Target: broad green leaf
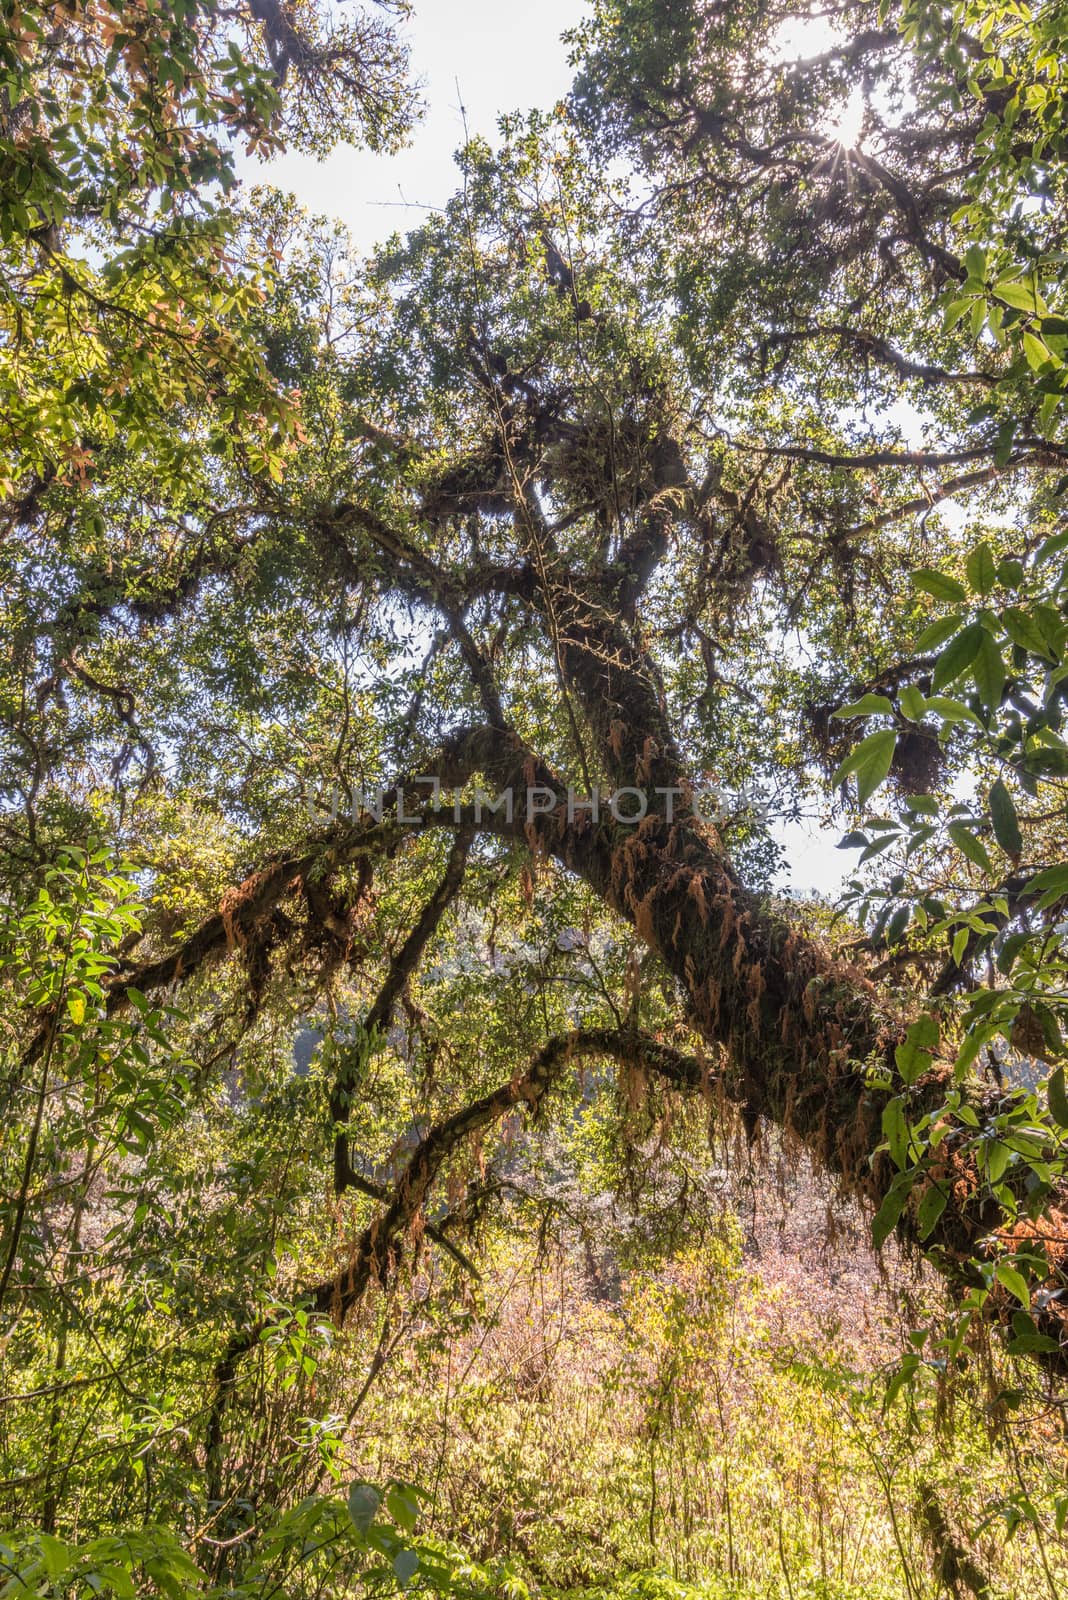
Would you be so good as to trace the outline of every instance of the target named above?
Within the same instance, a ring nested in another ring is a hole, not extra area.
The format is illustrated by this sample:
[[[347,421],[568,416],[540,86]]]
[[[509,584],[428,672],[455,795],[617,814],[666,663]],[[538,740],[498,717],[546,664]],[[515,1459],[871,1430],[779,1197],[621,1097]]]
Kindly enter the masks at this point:
[[[973,296],[964,296],[949,302],[943,310],[943,331],[948,333],[968,314],[973,304]]]
[[[1031,311],[1039,309],[1034,290],[1023,282],[1004,279],[996,283],[994,292],[1005,304],[1016,309]]]
[[[966,598],[966,590],[958,580],[933,568],[921,568],[910,573],[910,580],[915,587],[938,599],[960,602]]]
[[[933,671],[933,689],[937,691],[956,680],[971,664],[980,649],[986,630],[977,622],[968,625],[955,636],[940,654]]]
[[[1064,1067],[1058,1067],[1050,1077],[1047,1087],[1048,1104],[1052,1115],[1060,1127],[1068,1129],[1068,1090],[1066,1090],[1065,1071]]]
[[[369,1530],[377,1515],[381,1504],[381,1498],[378,1492],[372,1485],[362,1482],[355,1482],[350,1487],[347,1498],[347,1504],[350,1517],[358,1532],[365,1533]]]
[[[972,665],[972,670],[980,700],[988,710],[994,711],[1000,703],[1006,680],[1005,668],[999,648],[990,633],[983,629],[979,648]]]
[[[982,727],[981,721],[973,710],[957,699],[940,695],[932,695],[927,698],[928,709],[941,716],[946,722],[953,723],[963,721],[970,721],[977,727]]]
[[[386,1508],[393,1520],[408,1533],[414,1531],[418,1519],[419,1511],[418,1501],[410,1492],[400,1485],[394,1484],[388,1489],[385,1500]]]
[[[927,706],[926,698],[920,690],[912,684],[900,689],[898,697],[900,706],[904,715],[913,721],[920,721],[925,713]]]
[[[989,802],[994,833],[998,843],[1009,855],[1018,856],[1023,847],[1018,818],[1012,796],[1000,777],[992,786],[989,795]]]
[[[882,835],[866,846],[857,864],[861,864],[881,854],[893,846],[899,840],[896,832]]]
[[[968,246],[964,257],[966,269],[969,278],[981,281],[985,275],[986,267],[986,254],[982,246],[976,242]]]
[[[1063,863],[1043,870],[1033,876],[1027,883],[1027,890],[1029,894],[1047,891],[1068,892],[1068,863]]]
[[[1009,1340],[1005,1346],[1010,1355],[1026,1355],[1040,1353],[1051,1353],[1061,1349],[1058,1341],[1052,1337],[1035,1332],[1016,1336]]]
[[[1024,765],[1029,772],[1051,776],[1068,776],[1068,750],[1060,748],[1050,748],[1032,744],[1025,754]]]
[[[883,1402],[883,1411],[888,1411],[902,1390],[913,1383],[920,1366],[920,1357],[913,1352],[904,1357],[897,1369],[888,1380]]]
[[[1006,1261],[999,1261],[995,1268],[995,1274],[998,1280],[1009,1292],[1015,1296],[1026,1309],[1030,1309],[1031,1297],[1027,1282],[1019,1270]]]
[[[890,701],[886,696],[869,693],[850,705],[835,711],[832,715],[838,719],[847,719],[880,713],[885,714],[892,714],[893,707]]]
[[[137,1592],[129,1572],[125,1568],[113,1562],[99,1564],[98,1575],[109,1584],[118,1600],[137,1600]]]
[[[937,649],[957,631],[963,619],[959,611],[937,619],[926,627],[916,639],[913,648],[918,655],[933,649]]]
[[[898,1223],[906,1205],[911,1186],[906,1176],[897,1179],[883,1200],[872,1223],[872,1241],[874,1250],[880,1250]]]
[[[1030,942],[1032,936],[1026,932],[1009,936],[1004,942],[997,957],[997,964],[999,971],[1006,975],[1011,973],[1017,957],[1022,949]]]
[[[1022,607],[1008,607],[1001,614],[1001,621],[1008,635],[1014,642],[1029,652],[1049,660],[1055,659],[1040,623],[1034,613]]]
[[[998,1141],[992,1141],[986,1148],[986,1174],[991,1184],[998,1184],[1007,1169],[1011,1156],[1011,1149],[1005,1144]]]
[[[1022,340],[1025,357],[1032,370],[1039,370],[1051,359],[1056,360],[1042,339],[1026,329],[1022,336]]]
[[[933,1050],[937,1047],[939,1039],[939,1025],[933,1016],[925,1014],[910,1025],[903,1041],[895,1050],[895,1061],[899,1072],[906,1083],[912,1085],[930,1065]]]
[[[75,1562],[75,1551],[71,1546],[47,1533],[40,1533],[37,1540],[48,1576],[54,1580],[62,1578]]]
[[[973,832],[963,822],[953,822],[948,825],[947,832],[952,841],[966,858],[981,869],[988,872],[992,870],[992,865],[985,847]]]
[[[882,1130],[886,1139],[892,1161],[900,1170],[907,1166],[909,1137],[908,1125],[903,1102],[899,1096],[887,1102],[882,1115]]]
[[[127,985],[125,992],[129,1001],[142,1016],[147,1015],[152,1009],[149,1002],[142,992],[133,985]]]
[[[984,598],[993,587],[996,580],[996,567],[994,555],[988,543],[983,541],[970,552],[966,564],[966,574],[971,590]]]
[[[947,1195],[937,1182],[932,1182],[926,1189],[921,1199],[917,1214],[917,1225],[921,1240],[925,1240],[929,1237],[945,1209],[947,1202]]]
[[[401,1587],[406,1589],[418,1573],[420,1565],[420,1559],[418,1553],[412,1549],[403,1549],[393,1558],[393,1570]]]
[[[1068,529],[1044,541],[1036,552],[1034,558],[1036,565],[1043,563],[1051,556],[1068,547]]]
[[[858,803],[863,806],[885,779],[892,763],[897,737],[895,730],[887,729],[878,731],[867,736],[840,765],[832,781],[834,785],[840,784],[851,774],[857,775]]]

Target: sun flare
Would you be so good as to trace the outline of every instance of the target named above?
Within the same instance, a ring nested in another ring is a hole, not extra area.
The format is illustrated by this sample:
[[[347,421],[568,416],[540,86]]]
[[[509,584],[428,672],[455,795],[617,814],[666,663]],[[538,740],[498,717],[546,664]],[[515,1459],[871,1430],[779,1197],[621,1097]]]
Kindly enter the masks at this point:
[[[863,90],[859,86],[852,91],[849,97],[831,117],[826,125],[826,135],[844,150],[851,150],[857,148],[861,137],[866,107],[866,102]]]

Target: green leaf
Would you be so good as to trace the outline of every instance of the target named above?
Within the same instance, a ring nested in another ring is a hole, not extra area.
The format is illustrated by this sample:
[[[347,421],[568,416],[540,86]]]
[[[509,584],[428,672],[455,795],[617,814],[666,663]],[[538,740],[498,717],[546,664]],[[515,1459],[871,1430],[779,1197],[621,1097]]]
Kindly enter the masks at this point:
[[[933,673],[933,687],[936,691],[955,681],[971,664],[981,647],[986,631],[980,623],[976,622],[965,627],[950,642],[940,654]]]
[[[1008,607],[1001,614],[1001,622],[1012,641],[1030,653],[1048,660],[1056,659],[1041,626],[1034,613],[1022,607]]]
[[[929,1014],[925,1014],[910,1025],[906,1032],[905,1039],[895,1050],[895,1060],[897,1068],[905,1082],[911,1086],[930,1065],[933,1050],[937,1047],[940,1035],[939,1026],[935,1018]]]
[[[931,1183],[924,1192],[918,1209],[917,1220],[918,1229],[921,1240],[925,1240],[929,1237],[946,1207],[947,1195],[937,1183]]]
[[[38,1543],[48,1576],[53,1580],[62,1578],[74,1562],[76,1553],[72,1547],[47,1533],[40,1533],[38,1537]]]
[[[895,833],[888,833],[882,835],[867,846],[859,859],[858,865],[874,858],[893,846],[898,841],[899,835]]]
[[[1028,771],[1055,776],[1068,776],[1068,750],[1054,748],[1032,747],[1025,753],[1024,764]]]
[[[916,1374],[920,1366],[920,1357],[913,1352],[905,1356],[898,1368],[888,1380],[883,1402],[883,1411],[888,1411],[904,1387],[914,1383]]]
[[[1039,1353],[1051,1353],[1060,1349],[1059,1342],[1047,1335],[1043,1335],[1036,1332],[1016,1336],[1007,1342],[1006,1348],[1011,1355],[1023,1355]]]
[[[387,1510],[396,1523],[407,1532],[414,1531],[418,1518],[419,1508],[417,1498],[401,1485],[393,1484],[387,1492],[385,1502]]]
[[[407,1588],[414,1578],[419,1570],[420,1560],[418,1553],[411,1549],[402,1549],[393,1559],[393,1570],[402,1588]]]
[[[910,573],[910,580],[913,586],[929,594],[935,598],[952,601],[963,601],[966,597],[966,590],[958,580],[933,568],[920,568]]]
[[[885,779],[892,763],[897,737],[894,729],[884,729],[868,735],[840,765],[832,781],[836,786],[851,774],[856,774],[858,791],[858,804],[863,805]]]
[[[992,1024],[982,1024],[969,1028],[962,1041],[954,1067],[954,1078],[956,1082],[963,1082],[968,1070],[985,1044],[996,1034],[997,1030]],[[961,1106],[958,1111],[958,1117],[972,1126],[978,1125],[975,1113],[970,1107]]]
[[[952,841],[967,859],[985,871],[990,872],[993,867],[984,845],[966,825],[960,822],[953,822],[948,825],[947,832]]]
[[[971,279],[982,280],[986,269],[986,255],[982,245],[973,242],[967,249],[964,257],[967,274]]]
[[[1007,1145],[998,1141],[993,1141],[987,1145],[986,1154],[986,1173],[990,1184],[998,1184],[1007,1169],[1011,1156],[1011,1151]]]
[[[142,1016],[146,1015],[151,1009],[150,1003],[142,992],[133,985],[127,985],[125,991],[126,995],[129,1001]]]
[[[999,1261],[995,1268],[995,1274],[998,1280],[1009,1292],[1015,1296],[1026,1309],[1030,1308],[1031,1299],[1029,1290],[1026,1280],[1020,1272],[1006,1261]]]
[[[903,1102],[900,1097],[896,1097],[887,1102],[882,1115],[882,1130],[886,1139],[891,1158],[897,1167],[902,1170],[907,1166],[909,1136],[908,1125]]]
[[[913,647],[916,653],[923,653],[929,650],[938,648],[956,632],[962,621],[962,615],[958,612],[937,619],[926,627],[916,639]]]
[[[1068,1129],[1068,1088],[1066,1088],[1065,1071],[1064,1067],[1058,1067],[1050,1077],[1047,1087],[1048,1102],[1051,1114],[1060,1127]]]
[[[897,1224],[904,1210],[912,1184],[907,1177],[899,1177],[883,1200],[872,1222],[872,1241],[874,1250],[880,1250]]]
[[[904,715],[911,720],[917,722],[921,720],[927,708],[926,696],[914,685],[908,685],[901,689],[898,696],[900,706]]]
[[[943,313],[943,332],[949,332],[957,325],[970,310],[974,300],[974,296],[963,296],[949,302],[945,307]]]
[[[348,1491],[347,1504],[350,1517],[358,1532],[366,1533],[372,1526],[381,1504],[381,1498],[378,1492],[372,1485],[362,1482],[354,1482]]]
[[[997,958],[997,968],[1006,976],[1011,973],[1017,957],[1022,949],[1030,942],[1032,935],[1026,932],[1021,932],[1008,937],[1002,946]]]
[[[1046,600],[1036,600],[1031,606],[1031,613],[1042,632],[1050,649],[1055,656],[1059,656],[1068,638],[1068,624],[1059,608],[1051,604]]]
[[[1034,560],[1036,565],[1041,564],[1053,555],[1068,547],[1068,529],[1052,536],[1041,544],[1035,554]],[[1061,489],[1065,486],[1066,479],[1061,479]]]
[[[1037,310],[1035,293],[1022,282],[1005,279],[997,282],[994,293],[1007,305],[1019,310],[1032,311]]]
[[[972,666],[973,674],[981,702],[990,712],[1000,705],[1006,679],[1006,674],[1000,650],[990,633],[983,629],[980,646]]]
[[[975,712],[958,700],[947,696],[933,695],[927,699],[928,709],[941,716],[946,722],[953,723],[968,720],[978,727],[983,727]]]
[[[848,706],[835,711],[832,716],[837,719],[847,719],[880,713],[885,714],[892,714],[893,707],[889,699],[882,695],[867,693],[859,700]]]
[[[996,580],[996,567],[994,555],[988,543],[983,541],[969,553],[966,563],[966,574],[970,588],[981,596],[986,596],[993,587]]]
[[[1036,371],[1042,368],[1048,360],[1054,359],[1051,352],[1042,339],[1028,330],[1024,330],[1022,337],[1024,354],[1029,366]]]
[[[989,793],[989,802],[994,833],[998,843],[1007,854],[1017,856],[1022,852],[1023,844],[1016,810],[1011,794],[1000,777],[992,786]]]
[[[1059,892],[1068,892],[1068,862],[1044,869],[1035,875],[1028,881],[1027,890],[1028,894],[1052,890]]]

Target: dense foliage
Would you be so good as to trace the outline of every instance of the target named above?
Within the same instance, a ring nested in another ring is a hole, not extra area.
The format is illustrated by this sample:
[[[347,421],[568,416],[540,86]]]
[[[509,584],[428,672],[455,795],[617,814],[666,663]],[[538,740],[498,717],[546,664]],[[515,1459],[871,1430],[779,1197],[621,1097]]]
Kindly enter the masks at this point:
[[[803,19],[765,0],[600,0],[572,40],[576,84],[565,106],[504,119],[497,145],[470,141],[448,207],[362,262],[339,228],[270,189],[234,189],[234,151],[396,145],[416,113],[396,14],[298,3],[70,4],[4,6],[0,49],[0,609],[0,980],[5,1124],[0,1154],[0,1594],[347,1595],[375,1591],[853,1596],[1059,1594],[1068,1579],[1062,1418],[1068,1367],[1066,813],[1068,696],[1066,6],[849,4]],[[838,905],[777,894],[777,820],[817,809],[860,857]],[[771,1192],[793,1218],[792,1249],[776,1242]]]

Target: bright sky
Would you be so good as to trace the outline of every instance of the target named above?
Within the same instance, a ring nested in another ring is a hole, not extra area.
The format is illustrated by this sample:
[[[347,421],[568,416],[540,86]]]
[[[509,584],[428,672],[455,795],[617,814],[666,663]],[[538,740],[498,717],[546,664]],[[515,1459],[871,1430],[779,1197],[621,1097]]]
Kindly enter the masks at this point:
[[[497,117],[510,111],[551,107],[569,89],[572,75],[561,33],[581,22],[589,9],[582,0],[416,0],[416,14],[405,30],[411,42],[413,74],[421,84],[428,110],[409,147],[392,158],[341,147],[321,163],[309,156],[289,155],[268,164],[242,160],[240,168],[250,182],[267,180],[297,194],[307,209],[341,219],[348,225],[358,249],[367,250],[394,232],[417,227],[426,206],[443,205],[459,186],[453,153],[464,141],[463,105],[469,132],[495,140]]]
[[[309,210],[344,220],[358,250],[367,251],[394,232],[416,227],[429,207],[444,205],[457,187],[458,175],[453,156],[467,132],[495,139],[498,116],[511,111],[551,107],[570,87],[572,72],[561,34],[581,22],[589,9],[585,0],[416,0],[416,12],[407,29],[412,48],[412,66],[428,108],[408,148],[391,158],[340,147],[323,160],[292,154],[267,164],[241,159],[239,168],[248,182],[268,181],[295,194]],[[777,881],[797,893],[833,895],[855,864],[855,854],[834,849],[841,830],[806,821],[773,825],[773,832],[787,851],[787,866]],[[777,43],[783,61],[818,54],[833,42],[833,32],[824,18],[795,20],[781,30]]]

